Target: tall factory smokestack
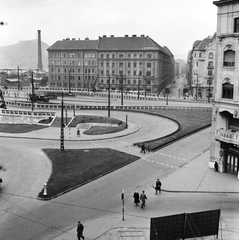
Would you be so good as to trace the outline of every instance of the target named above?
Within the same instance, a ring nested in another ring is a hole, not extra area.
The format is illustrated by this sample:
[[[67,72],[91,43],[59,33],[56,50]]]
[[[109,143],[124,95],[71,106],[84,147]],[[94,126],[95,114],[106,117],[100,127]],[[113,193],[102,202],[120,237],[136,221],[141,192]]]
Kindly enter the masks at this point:
[[[41,44],[41,30],[38,30],[38,70],[42,70],[43,69],[42,60]]]

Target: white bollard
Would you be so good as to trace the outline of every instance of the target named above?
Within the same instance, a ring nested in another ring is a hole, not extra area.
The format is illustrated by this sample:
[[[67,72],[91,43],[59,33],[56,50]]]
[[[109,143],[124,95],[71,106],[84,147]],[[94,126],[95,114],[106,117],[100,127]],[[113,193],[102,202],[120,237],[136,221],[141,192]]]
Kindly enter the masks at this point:
[[[47,184],[45,182],[44,187],[43,195],[46,196],[47,194]]]

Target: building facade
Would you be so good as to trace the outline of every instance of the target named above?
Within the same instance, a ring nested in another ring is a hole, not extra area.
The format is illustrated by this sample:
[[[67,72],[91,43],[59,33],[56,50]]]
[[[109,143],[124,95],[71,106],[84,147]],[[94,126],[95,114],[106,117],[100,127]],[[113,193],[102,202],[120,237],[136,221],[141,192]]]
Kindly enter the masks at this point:
[[[234,174],[239,178],[238,174],[239,168],[239,4],[238,0],[213,1],[218,8],[217,30],[216,47],[216,58],[214,84],[215,90],[215,100],[213,105],[212,120],[212,134],[210,160],[209,164],[211,167],[216,160],[218,163],[219,171]]]
[[[208,37],[200,41],[195,41],[192,49],[190,52],[188,61],[189,65],[188,71],[191,71],[187,75],[189,79],[189,87],[191,94],[195,99],[206,98],[210,101],[210,99],[213,95],[213,84],[215,60],[216,34],[212,37]]]
[[[120,37],[115,37],[112,35],[108,37],[104,35],[97,40],[91,40],[87,39],[83,40],[67,39],[62,41],[58,41],[48,49],[49,57],[49,87],[62,88],[82,88],[90,90],[101,89],[101,90],[109,88],[113,90],[134,91],[145,91],[148,93],[153,93],[158,94],[171,83],[174,77],[174,57],[168,48],[161,46],[147,36],[142,35],[137,37],[136,35]]]

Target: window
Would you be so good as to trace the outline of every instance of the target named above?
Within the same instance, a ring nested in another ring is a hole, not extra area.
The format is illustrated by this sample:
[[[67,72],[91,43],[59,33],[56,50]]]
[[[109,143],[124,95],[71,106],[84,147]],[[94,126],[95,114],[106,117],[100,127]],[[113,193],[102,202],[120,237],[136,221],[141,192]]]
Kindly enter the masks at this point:
[[[208,75],[213,75],[213,70],[208,70]]]
[[[78,80],[81,80],[80,76],[78,76]]]
[[[134,66],[136,69],[137,64],[138,63],[134,62]]]
[[[121,58],[123,58],[123,54],[119,54],[119,58],[123,59]]]
[[[151,59],[151,54],[147,54],[147,59]]]
[[[115,54],[112,54],[112,59],[114,59],[115,58]]]
[[[137,54],[135,52],[134,57],[135,58],[137,58]]]
[[[131,64],[129,62],[128,64],[128,68],[130,68]]]
[[[209,61],[208,63],[208,67],[213,67],[213,61]]]
[[[101,59],[105,58],[104,57],[103,53],[102,55],[101,53]]]
[[[150,68],[151,68],[151,63],[147,63],[147,67]]]
[[[138,56],[141,58],[144,56],[141,54]]]
[[[201,58],[201,53],[199,53],[199,58]]]
[[[80,73],[80,68],[78,68],[78,73]]]
[[[92,76],[92,80],[94,80],[94,76]]]
[[[234,21],[234,33],[239,32],[239,18],[235,18]]]
[[[209,53],[209,59],[213,59],[214,57],[213,53]]]
[[[224,57],[223,66],[230,67],[234,67],[235,65],[235,52],[232,50],[228,50],[224,52]]]
[[[128,76],[130,76],[130,71],[128,71]]]
[[[196,57],[196,53],[194,53],[194,57]]]
[[[120,62],[119,65],[120,68],[124,67],[123,66],[123,62]]]
[[[233,98],[233,85],[230,83],[224,83],[222,86],[222,98],[234,99]]]
[[[105,75],[104,74],[104,71],[102,69],[101,71],[101,76]]]
[[[109,54],[106,54],[106,58],[109,59]]]
[[[85,69],[85,73],[87,73],[87,69]]]
[[[130,80],[128,80],[128,84],[130,84]]]
[[[116,63],[112,62],[112,68],[115,68],[115,64]]]
[[[109,62],[107,62],[106,65],[107,69],[109,66]]]
[[[103,62],[101,62],[101,67],[103,67]]]
[[[134,71],[133,75],[136,76],[136,71]]]
[[[130,52],[128,55],[128,58],[130,58]]]

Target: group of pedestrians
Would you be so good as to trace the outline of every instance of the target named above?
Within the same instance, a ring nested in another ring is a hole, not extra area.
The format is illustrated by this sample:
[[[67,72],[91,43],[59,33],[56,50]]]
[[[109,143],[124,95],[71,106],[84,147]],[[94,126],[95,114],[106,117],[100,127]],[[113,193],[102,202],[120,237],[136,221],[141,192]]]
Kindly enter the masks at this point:
[[[141,208],[145,207],[145,205],[147,197],[144,190],[143,192],[142,190],[142,192],[140,195],[136,189],[133,195],[135,206],[138,206],[138,203],[139,205],[141,200]]]
[[[141,208],[144,208],[145,207],[146,199],[148,199],[146,195],[144,189],[140,195],[136,189],[133,195],[135,207],[136,206],[141,203]],[[160,180],[158,179],[157,178],[156,185],[152,187],[154,188],[156,192],[155,191],[156,196],[158,192],[161,193],[161,188],[162,184]]]

